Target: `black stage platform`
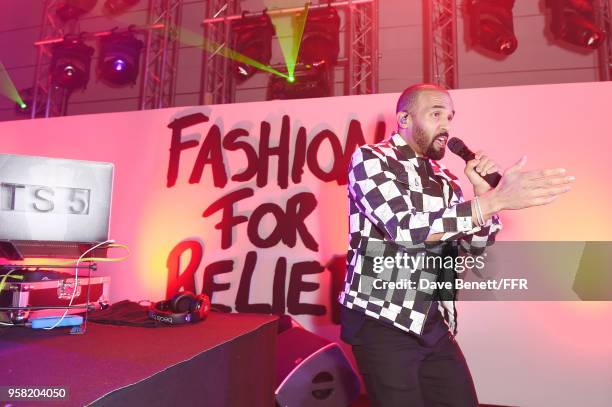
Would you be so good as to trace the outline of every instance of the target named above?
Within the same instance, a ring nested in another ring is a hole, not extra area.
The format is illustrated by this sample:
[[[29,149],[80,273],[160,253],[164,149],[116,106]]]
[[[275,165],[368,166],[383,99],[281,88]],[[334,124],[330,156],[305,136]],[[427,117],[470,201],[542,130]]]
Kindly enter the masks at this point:
[[[97,324],[89,322],[85,335],[69,335],[65,329],[48,331],[23,328],[0,328],[0,386],[35,387],[62,387],[68,389],[68,400],[52,404],[67,406],[93,405],[98,406],[230,406],[269,407],[274,404],[275,362],[277,320],[275,316],[252,314],[227,314],[211,313],[206,321],[196,324],[165,328],[140,328]],[[11,400],[13,406],[49,404],[37,402],[22,403]]]

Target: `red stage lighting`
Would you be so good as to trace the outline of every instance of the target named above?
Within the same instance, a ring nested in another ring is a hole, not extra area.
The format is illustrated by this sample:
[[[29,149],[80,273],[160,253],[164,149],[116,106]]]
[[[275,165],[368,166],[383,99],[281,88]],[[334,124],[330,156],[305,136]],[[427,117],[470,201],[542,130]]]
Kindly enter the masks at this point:
[[[100,57],[98,60],[98,74],[101,79],[109,84],[121,86],[129,84],[134,84],[139,74],[139,61],[141,51],[144,45],[142,41],[136,38],[130,31],[122,33],[114,33],[108,36],[100,38]]]
[[[517,49],[518,43],[514,33],[513,24],[513,16],[512,9],[514,5],[514,0],[470,0],[467,4],[467,8],[469,20],[471,41],[475,45],[479,45],[485,49],[501,55],[510,55]]]
[[[571,44],[586,48],[595,49],[599,47],[605,38],[605,32],[595,24],[595,14],[593,0],[546,0],[546,6],[550,8],[552,12],[551,21],[551,30],[555,38],[565,41]]]
[[[126,11],[130,8],[136,5],[140,0],[105,0],[104,7],[107,12],[112,15],[117,15],[122,13]]]
[[[275,75],[270,75],[267,93],[267,100],[282,99],[292,99],[309,98],[326,97],[332,95],[332,90],[331,70],[324,65],[310,67],[306,69],[296,69],[293,80]]]
[[[272,55],[272,38],[275,34],[275,29],[268,15],[264,12],[262,15],[249,17],[244,16],[240,19],[234,20],[232,24],[233,42],[233,50],[258,62],[265,65],[269,65]],[[251,65],[235,60],[233,63],[233,70],[234,74],[239,81],[243,81],[254,75],[259,70]]]
[[[91,11],[95,6],[97,0],[60,0],[57,6],[56,13],[61,20],[65,21],[73,19],[77,19],[83,15]]]
[[[299,52],[298,62],[314,66],[325,64],[329,66],[337,64],[339,50],[339,38],[340,18],[335,8],[330,6],[324,8],[310,9],[308,13],[307,20],[305,25]]]
[[[52,57],[50,65],[50,70],[52,82],[55,86],[66,89],[73,90],[80,88],[84,88],[88,82],[90,73],[91,59],[94,52],[94,48],[88,46],[80,39],[65,39],[64,41],[54,45],[52,49]]]

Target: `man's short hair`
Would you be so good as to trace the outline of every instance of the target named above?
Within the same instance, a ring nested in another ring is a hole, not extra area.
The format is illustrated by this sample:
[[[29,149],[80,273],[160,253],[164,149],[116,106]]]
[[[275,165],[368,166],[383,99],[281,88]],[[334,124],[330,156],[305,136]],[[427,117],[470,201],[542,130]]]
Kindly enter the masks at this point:
[[[396,113],[401,111],[414,112],[418,98],[419,93],[423,91],[430,90],[442,91],[443,92],[448,93],[447,89],[439,85],[428,83],[420,83],[411,86],[405,89],[400,96],[397,103],[396,109]]]

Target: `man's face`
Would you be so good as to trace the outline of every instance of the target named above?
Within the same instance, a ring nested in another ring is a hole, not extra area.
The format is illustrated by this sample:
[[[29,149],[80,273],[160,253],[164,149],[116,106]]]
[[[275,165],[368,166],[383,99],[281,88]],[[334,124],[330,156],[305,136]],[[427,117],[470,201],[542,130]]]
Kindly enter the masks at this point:
[[[412,136],[419,149],[421,154],[433,160],[440,160],[444,156],[447,142],[449,137],[450,123],[454,116],[454,107],[450,95],[444,92],[432,90],[421,91],[417,100],[416,107],[411,114],[412,118]]]

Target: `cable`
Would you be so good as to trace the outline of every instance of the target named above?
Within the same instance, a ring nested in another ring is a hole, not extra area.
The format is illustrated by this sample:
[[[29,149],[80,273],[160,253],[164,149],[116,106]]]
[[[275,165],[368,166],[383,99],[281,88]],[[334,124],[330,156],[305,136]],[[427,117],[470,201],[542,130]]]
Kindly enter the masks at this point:
[[[6,282],[7,278],[12,277],[10,278],[23,279],[23,276],[13,276],[10,274],[18,269],[14,268],[10,270],[5,274],[0,282],[0,292],[2,291]],[[10,323],[0,322],[1,327],[2,326],[17,326],[16,324]]]
[[[83,253],[76,262],[75,269],[75,274],[73,294],[72,294],[68,307],[72,306],[73,301],[76,295],[78,287],[78,269],[79,263],[85,259],[85,255],[99,247],[104,245],[108,243],[114,243],[114,240],[108,240],[98,244],[92,247]],[[68,313],[69,309],[67,308],[61,318],[52,326],[43,328],[44,329],[49,330],[53,329],[59,325],[63,320]],[[71,265],[75,261],[71,261],[66,263]],[[120,261],[118,260],[112,259],[115,261]],[[84,260],[87,261],[92,261],[90,260]]]
[[[4,274],[2,279],[0,282],[0,292],[3,290],[6,283],[7,278],[13,278],[23,280],[24,277],[20,275],[17,275],[13,276],[10,274],[18,269],[14,268]]]
[[[106,247],[109,248],[122,248],[127,251],[127,255],[122,257],[114,258],[99,258],[95,257],[85,258],[81,258],[78,260],[72,260],[64,262],[55,263],[54,265],[68,265],[75,264],[75,262],[91,261],[92,262],[117,262],[126,260],[129,257],[130,253],[129,247],[127,245],[119,244],[114,244],[114,240],[109,240],[106,242],[113,242]],[[89,250],[84,253],[84,254],[92,250],[98,246],[94,246]]]
[[[114,258],[98,258],[94,257],[90,258],[81,258],[80,261],[103,262],[118,262],[126,260],[130,255],[130,251],[128,245],[118,244],[111,244],[106,247],[109,248],[122,248],[127,251],[127,255],[122,257]],[[11,275],[12,272],[18,269],[13,269],[4,275],[0,275],[0,277],[4,277],[0,281],[0,292],[3,290],[6,283],[7,278],[12,278],[22,280],[25,278],[21,275]],[[69,261],[56,263],[52,265],[70,265],[75,263],[74,259]],[[114,242],[114,240],[109,240],[106,242]],[[89,249],[91,250],[95,248]],[[80,260],[76,260],[78,262]]]
[[[0,282],[0,293],[3,289],[5,284],[8,277],[15,278],[21,277],[22,280],[23,278],[23,276],[11,276],[11,273],[15,271],[17,269],[11,269],[5,274]],[[0,325],[3,326],[14,326],[14,324],[10,323],[0,322]]]

